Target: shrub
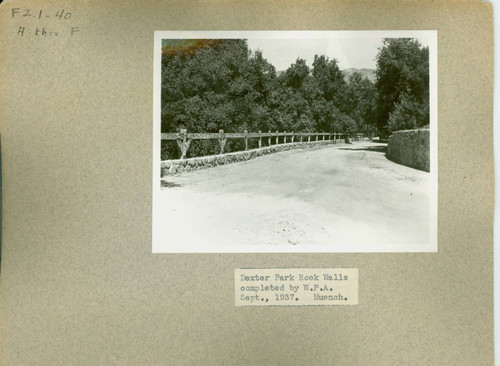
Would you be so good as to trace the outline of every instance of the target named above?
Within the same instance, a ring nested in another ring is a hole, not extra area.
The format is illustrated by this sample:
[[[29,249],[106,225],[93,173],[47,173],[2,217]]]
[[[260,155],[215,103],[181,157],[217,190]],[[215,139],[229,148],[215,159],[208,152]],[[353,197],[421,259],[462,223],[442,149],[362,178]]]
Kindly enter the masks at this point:
[[[394,109],[394,111],[389,114],[388,128],[391,132],[399,130],[408,130],[418,128],[429,124],[429,110],[428,105],[419,103],[412,97],[405,93],[402,93]]]

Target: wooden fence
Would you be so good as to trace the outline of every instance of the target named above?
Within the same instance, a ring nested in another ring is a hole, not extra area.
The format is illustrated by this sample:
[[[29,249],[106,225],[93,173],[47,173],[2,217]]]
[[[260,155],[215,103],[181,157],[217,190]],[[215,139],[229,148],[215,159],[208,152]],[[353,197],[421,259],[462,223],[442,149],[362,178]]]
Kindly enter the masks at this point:
[[[258,139],[258,147],[262,149],[262,140],[267,138],[268,146],[271,146],[274,138],[275,145],[279,144],[279,138],[283,136],[283,143],[286,144],[288,137],[290,143],[298,142],[302,143],[306,142],[309,143],[317,141],[334,140],[336,141],[344,138],[345,134],[341,133],[332,133],[316,132],[312,133],[302,132],[267,132],[249,132],[245,130],[243,133],[226,133],[222,130],[219,130],[219,133],[187,133],[187,129],[183,129],[178,133],[161,133],[161,140],[172,140],[176,141],[181,152],[181,159],[185,159],[192,140],[206,140],[215,139],[219,141],[220,150],[220,154],[223,154],[227,139],[244,139],[245,145],[245,150],[248,150],[248,140],[252,138]],[[355,140],[359,140],[363,134],[355,134],[350,136]]]

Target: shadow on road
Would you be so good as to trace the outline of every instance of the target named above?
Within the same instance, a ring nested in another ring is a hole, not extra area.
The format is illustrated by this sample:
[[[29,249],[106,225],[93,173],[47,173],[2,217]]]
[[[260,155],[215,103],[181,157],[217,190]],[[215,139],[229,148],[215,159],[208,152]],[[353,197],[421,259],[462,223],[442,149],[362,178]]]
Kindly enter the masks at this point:
[[[161,188],[168,188],[181,187],[182,185],[177,183],[165,181],[166,180],[161,180]]]
[[[366,151],[375,152],[386,153],[387,151],[387,146],[363,146],[365,147],[353,148],[339,148],[339,150],[343,150],[362,151]]]

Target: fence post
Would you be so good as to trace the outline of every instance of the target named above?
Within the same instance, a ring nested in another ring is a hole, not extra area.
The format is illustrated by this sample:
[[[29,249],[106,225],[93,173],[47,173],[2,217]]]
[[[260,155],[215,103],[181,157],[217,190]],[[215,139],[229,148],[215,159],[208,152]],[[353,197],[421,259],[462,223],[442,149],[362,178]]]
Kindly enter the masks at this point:
[[[271,130],[269,130],[268,142],[268,146],[271,146],[272,142]]]
[[[187,152],[191,143],[191,139],[187,140],[187,130],[185,129],[181,129],[179,136],[179,137],[176,141],[181,151],[181,158],[179,159],[185,159],[187,154]]]
[[[303,141],[303,133],[301,132],[299,132],[300,136],[300,143],[304,142]]]
[[[259,135],[259,139],[258,144],[259,150],[262,146],[262,141],[261,130],[258,131]]]
[[[308,141],[310,144],[311,140],[311,136],[312,135],[308,134]]]
[[[224,136],[224,132],[221,128],[219,131],[219,138],[220,150],[220,154],[223,154],[224,152],[224,148],[227,140]]]
[[[318,141],[319,135],[318,137],[318,133],[316,133],[316,141]]]
[[[279,131],[276,131],[276,144],[279,144]]]
[[[295,136],[293,130],[292,133],[291,142],[294,143],[294,138]]]
[[[285,132],[284,130],[285,135],[284,136],[284,144],[288,143],[287,142],[286,130]]]
[[[248,150],[248,131],[246,130],[244,130],[244,134],[245,146],[245,150]]]

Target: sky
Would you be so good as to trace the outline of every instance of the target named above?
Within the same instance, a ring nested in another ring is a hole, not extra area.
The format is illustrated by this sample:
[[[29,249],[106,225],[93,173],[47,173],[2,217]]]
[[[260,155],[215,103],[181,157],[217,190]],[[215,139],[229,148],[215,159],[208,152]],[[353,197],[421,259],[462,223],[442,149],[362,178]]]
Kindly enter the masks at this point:
[[[315,55],[327,55],[330,59],[334,58],[337,59],[340,69],[354,68],[361,69],[363,68],[376,69],[376,56],[378,52],[378,48],[382,46],[382,38],[377,36],[366,36],[362,38],[340,39],[323,38],[319,39],[266,39],[248,38],[248,47],[254,52],[258,49],[262,51],[263,55],[270,63],[274,65],[277,71],[286,70],[299,57],[305,59],[307,64],[311,67]],[[417,38],[423,46],[428,46],[430,42],[425,38]]]

